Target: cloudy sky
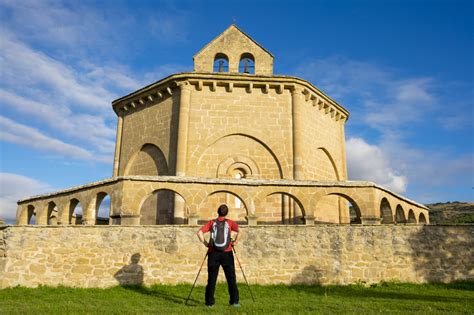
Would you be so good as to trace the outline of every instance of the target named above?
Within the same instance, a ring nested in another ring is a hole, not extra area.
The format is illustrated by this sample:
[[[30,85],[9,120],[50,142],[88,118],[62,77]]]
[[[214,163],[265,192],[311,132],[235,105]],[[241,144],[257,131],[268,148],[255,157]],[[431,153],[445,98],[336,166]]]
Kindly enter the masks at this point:
[[[175,72],[192,71],[192,56],[233,22],[275,55],[275,73],[299,76],[311,82],[348,109],[352,113],[346,127],[348,168],[350,179],[370,180],[420,202],[473,201],[474,171],[473,85],[474,81],[474,10],[472,1],[276,1],[98,1],[0,0],[0,218],[14,219],[17,199],[111,177],[116,123],[116,117],[111,108],[113,100]]]

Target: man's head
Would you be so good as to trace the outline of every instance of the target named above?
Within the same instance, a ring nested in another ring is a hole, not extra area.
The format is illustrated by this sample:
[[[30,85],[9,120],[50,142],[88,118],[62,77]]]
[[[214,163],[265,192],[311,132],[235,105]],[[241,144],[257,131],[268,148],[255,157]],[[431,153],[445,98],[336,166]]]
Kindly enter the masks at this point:
[[[227,205],[223,204],[219,206],[218,211],[217,211],[219,216],[224,217],[228,214],[228,209]]]

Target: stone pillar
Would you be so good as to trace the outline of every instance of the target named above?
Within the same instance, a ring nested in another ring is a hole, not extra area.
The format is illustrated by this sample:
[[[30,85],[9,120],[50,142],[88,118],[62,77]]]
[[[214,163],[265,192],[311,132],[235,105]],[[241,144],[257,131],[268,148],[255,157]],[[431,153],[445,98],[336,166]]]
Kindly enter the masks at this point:
[[[340,119],[339,124],[340,122],[340,126],[341,146],[341,169],[340,176],[339,180],[344,181],[348,180],[347,179],[347,162],[346,158],[345,139],[345,127],[344,127],[346,119],[344,118],[345,119]]]
[[[185,222],[185,201],[180,195],[175,193],[174,196],[174,205],[173,224],[184,224]]]
[[[289,196],[285,195],[281,195],[282,209],[282,224],[290,224],[290,201]]]
[[[350,212],[349,207],[346,200],[344,198],[340,197],[339,198],[338,202],[339,212],[339,223],[342,224],[346,224],[350,223]]]
[[[293,180],[301,180],[304,178],[303,167],[303,128],[302,130],[304,116],[302,111],[304,104],[304,97],[302,89],[296,86],[292,91],[292,124],[293,146]]]
[[[180,83],[179,115],[176,160],[176,176],[186,176],[186,164],[188,140],[188,132],[189,116],[191,96],[191,85],[187,82]],[[183,224],[185,220],[185,202],[183,198],[177,194],[175,194],[173,221],[174,224]]]
[[[96,221],[96,207],[97,199],[98,198],[94,197],[92,199],[83,210],[83,225],[95,225]]]
[[[19,225],[27,225],[28,223],[28,208],[26,204],[22,204],[17,206],[16,219],[16,224]]]
[[[58,209],[57,218],[58,222],[56,223],[59,225],[67,225],[68,223],[68,214],[70,210],[70,205],[68,199],[65,199],[60,202],[56,204]]]
[[[123,118],[119,113],[118,118],[118,120],[116,138],[115,152],[114,159],[113,173],[113,177],[117,177],[119,174],[119,164],[121,151],[121,147],[123,128]]]
[[[70,204],[68,203],[63,209],[63,210],[59,216],[58,214],[59,220],[58,224],[61,225],[69,225],[70,223]]]
[[[190,104],[191,94],[191,85],[187,82],[183,82],[180,86],[179,115],[177,149],[176,158],[176,176],[185,176],[186,172],[186,167],[187,145]]]
[[[48,204],[46,203],[41,202],[37,204],[36,208],[35,225],[47,225],[48,217]]]
[[[257,225],[257,218],[255,208],[256,210],[254,201],[253,199],[249,202],[248,207],[248,214],[246,218],[247,220],[247,224],[250,225]]]

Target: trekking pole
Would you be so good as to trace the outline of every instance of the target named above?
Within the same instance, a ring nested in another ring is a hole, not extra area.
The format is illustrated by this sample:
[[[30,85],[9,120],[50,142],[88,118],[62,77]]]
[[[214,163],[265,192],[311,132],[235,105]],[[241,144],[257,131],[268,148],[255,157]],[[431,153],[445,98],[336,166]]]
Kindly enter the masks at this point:
[[[233,251],[238,262],[239,266],[241,270],[245,281],[247,285],[249,291],[252,298],[253,302],[255,302],[255,300],[251,290],[249,284],[247,280],[244,272],[240,262],[237,255],[234,247],[232,246]]]
[[[199,270],[197,275],[190,292],[186,300],[185,305],[187,305],[187,303],[191,295],[197,281],[203,266],[206,259],[208,255],[208,252],[206,252],[206,254]]]

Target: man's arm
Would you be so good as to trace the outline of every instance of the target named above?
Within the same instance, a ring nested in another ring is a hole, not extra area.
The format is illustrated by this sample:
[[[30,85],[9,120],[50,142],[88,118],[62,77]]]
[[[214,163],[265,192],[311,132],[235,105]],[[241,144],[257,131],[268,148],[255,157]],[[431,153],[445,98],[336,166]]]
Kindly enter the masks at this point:
[[[198,238],[201,242],[202,243],[207,247],[209,247],[209,243],[204,239],[204,234],[200,229],[197,233],[197,236]]]
[[[232,246],[236,246],[238,243],[241,237],[241,232],[239,231],[237,231],[235,235],[235,239],[232,243]]]

